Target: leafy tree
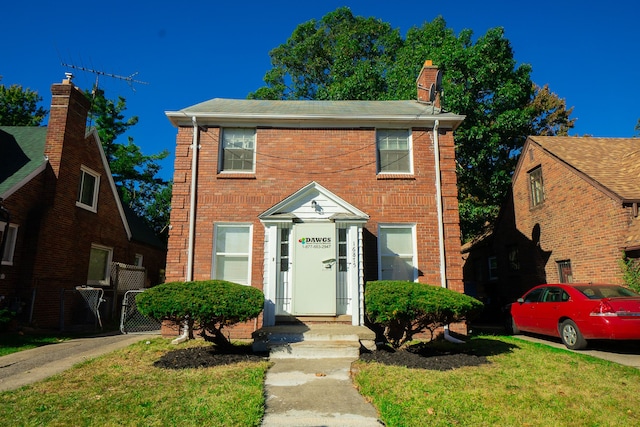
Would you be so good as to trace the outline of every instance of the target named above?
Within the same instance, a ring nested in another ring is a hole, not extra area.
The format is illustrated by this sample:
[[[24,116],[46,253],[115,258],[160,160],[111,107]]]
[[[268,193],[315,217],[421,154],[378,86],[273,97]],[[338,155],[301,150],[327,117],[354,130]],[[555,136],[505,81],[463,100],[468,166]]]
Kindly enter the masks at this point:
[[[473,319],[480,313],[483,307],[481,302],[467,295],[448,289],[437,286],[405,281],[374,281],[368,282],[365,291],[365,304],[367,315],[370,321],[381,328],[386,339],[394,348],[398,348],[411,341],[416,334],[426,331],[430,331],[432,339],[436,330],[449,324]]]
[[[567,109],[565,100],[560,98],[548,88],[548,84],[541,88],[534,84],[534,98],[531,105],[534,109],[533,135],[558,136],[567,136],[569,130],[574,127],[575,122],[575,118],[569,118],[573,111],[573,107]]]
[[[640,293],[640,260],[637,258],[628,257],[624,250],[622,253],[622,257],[619,261],[619,266],[621,270],[622,274],[622,278],[625,284],[635,291]]]
[[[640,119],[638,119],[638,120],[635,127],[636,134],[635,137],[640,137]]]
[[[88,117],[94,122],[101,140],[106,157],[110,166],[114,181],[120,192],[123,202],[130,207],[150,225],[158,235],[164,235],[169,219],[171,192],[171,184],[157,176],[161,168],[160,161],[168,156],[168,151],[164,150],[160,153],[149,155],[143,154],[140,147],[133,142],[133,138],[129,136],[126,144],[116,142],[117,138],[138,122],[138,117],[134,116],[125,120],[126,100],[121,96],[115,101],[106,98],[103,90],[95,88],[92,92],[85,91],[85,95],[91,100],[92,106]]]
[[[264,303],[264,294],[258,289],[253,287],[220,280],[209,280],[207,281],[179,282],[165,283],[149,289],[136,297],[136,304],[142,314],[161,321],[168,320],[178,323],[187,323],[189,339],[194,339],[194,329],[200,329],[202,338],[224,347],[231,345],[228,338],[224,336],[222,329],[229,326],[255,318],[261,313]]]
[[[389,24],[373,18],[355,17],[348,8],[342,7],[327,14],[319,21],[311,20],[298,26],[287,42],[273,49],[270,53],[273,69],[267,72],[264,79],[267,85],[250,94],[248,98],[263,99],[307,99],[330,100],[346,99],[363,100],[382,98],[386,92],[385,73],[392,65],[395,52],[401,45],[401,38],[398,31],[391,28]]]
[[[5,126],[39,126],[48,113],[48,111],[36,105],[42,101],[42,97],[38,95],[38,93],[27,88],[23,89],[21,85],[11,85],[9,88],[4,85],[0,85],[0,125]]]
[[[518,155],[527,136],[539,132],[563,134],[574,125],[562,101],[545,87],[537,90],[530,78],[531,68],[528,64],[517,65],[510,44],[501,28],[494,28],[474,41],[472,31],[467,29],[456,35],[441,17],[409,30],[404,40],[389,25],[370,18],[354,17],[348,8],[342,7],[318,21],[312,20],[298,26],[288,41],[270,52],[273,68],[265,74],[265,86],[250,94],[249,98],[289,99],[416,99],[415,80],[424,61],[429,58],[444,72],[442,105],[444,109],[467,116],[456,132],[456,146],[461,226],[463,238],[467,240],[482,232],[486,222],[494,219],[507,192]],[[351,55],[351,62],[345,60],[345,54]]]

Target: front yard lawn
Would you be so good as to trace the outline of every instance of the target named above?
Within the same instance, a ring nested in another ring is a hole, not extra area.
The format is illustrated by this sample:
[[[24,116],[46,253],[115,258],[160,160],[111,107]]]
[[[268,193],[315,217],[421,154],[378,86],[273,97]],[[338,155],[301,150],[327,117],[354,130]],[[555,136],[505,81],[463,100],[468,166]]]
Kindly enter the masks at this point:
[[[17,390],[0,393],[0,418],[2,425],[23,426],[259,426],[264,410],[263,381],[269,362],[243,362],[231,365],[206,368],[174,370],[155,367],[153,363],[174,348],[167,339],[155,338],[147,344],[143,341],[126,348],[80,364],[65,372],[49,379]],[[211,346],[199,339],[179,346]]]
[[[354,365],[354,381],[361,393],[375,405],[387,426],[623,426],[640,425],[640,370],[575,353],[509,337],[484,336],[475,338],[463,345],[466,350],[485,357],[490,363],[449,370],[412,369],[373,362],[358,361]],[[440,343],[445,346],[455,346],[449,343]]]

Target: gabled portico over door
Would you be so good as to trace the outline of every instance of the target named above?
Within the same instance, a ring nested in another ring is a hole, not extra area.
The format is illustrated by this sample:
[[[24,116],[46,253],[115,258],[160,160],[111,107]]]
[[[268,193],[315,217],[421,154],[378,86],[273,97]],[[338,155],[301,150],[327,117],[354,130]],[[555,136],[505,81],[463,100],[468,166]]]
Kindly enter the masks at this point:
[[[263,287],[265,295],[264,326],[273,325],[277,316],[350,316],[353,325],[363,324],[362,300],[363,296],[362,226],[369,219],[367,215],[318,184],[312,182],[259,216],[265,228],[264,279]]]

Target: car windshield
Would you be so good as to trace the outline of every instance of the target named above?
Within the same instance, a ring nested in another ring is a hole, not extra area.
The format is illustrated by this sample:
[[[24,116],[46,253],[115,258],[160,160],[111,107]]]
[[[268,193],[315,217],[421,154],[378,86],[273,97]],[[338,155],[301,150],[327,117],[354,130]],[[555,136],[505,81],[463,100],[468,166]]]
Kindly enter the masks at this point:
[[[575,286],[575,288],[590,299],[614,298],[619,297],[640,297],[640,295],[625,287],[614,285],[586,285],[582,286]]]

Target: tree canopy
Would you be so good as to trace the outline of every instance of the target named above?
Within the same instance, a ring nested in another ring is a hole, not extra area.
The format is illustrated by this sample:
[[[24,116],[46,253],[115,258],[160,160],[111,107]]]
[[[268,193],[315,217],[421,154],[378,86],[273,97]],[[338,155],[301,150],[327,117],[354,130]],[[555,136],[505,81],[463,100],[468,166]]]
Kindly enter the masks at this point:
[[[270,52],[272,69],[267,71],[264,78],[266,85],[249,94],[249,98],[274,99],[391,100],[416,98],[416,78],[425,60],[430,58],[443,72],[442,106],[445,110],[467,116],[456,132],[456,148],[461,228],[465,241],[481,233],[486,223],[495,218],[507,192],[518,155],[528,135],[539,133],[548,135],[565,134],[574,124],[569,117],[572,110],[546,86],[539,88],[531,81],[531,65],[516,63],[511,45],[502,28],[493,28],[474,40],[473,31],[466,29],[456,35],[441,16],[409,30],[403,40],[398,30],[377,19],[355,16],[344,6],[325,15],[320,21],[312,20],[299,25],[287,41]]]
[[[126,143],[117,142],[117,138],[122,135],[131,127],[138,123],[138,116],[132,116],[125,120],[126,99],[121,96],[115,101],[106,98],[103,89],[94,88],[91,92],[85,90],[85,95],[92,103],[89,118],[97,130],[115,183],[119,190],[123,202],[147,222],[150,227],[159,235],[165,234],[169,220],[171,193],[172,184],[157,176],[162,166],[158,163],[169,155],[168,151],[164,150],[156,154],[147,155],[143,154],[140,147],[133,142],[133,138],[129,136]]]
[[[37,92],[33,91],[28,88],[24,88],[20,85],[11,85],[9,88],[4,85],[0,85],[0,125],[5,126],[39,126],[48,113],[48,111],[37,105],[43,99]]]

